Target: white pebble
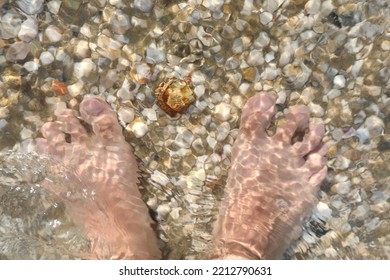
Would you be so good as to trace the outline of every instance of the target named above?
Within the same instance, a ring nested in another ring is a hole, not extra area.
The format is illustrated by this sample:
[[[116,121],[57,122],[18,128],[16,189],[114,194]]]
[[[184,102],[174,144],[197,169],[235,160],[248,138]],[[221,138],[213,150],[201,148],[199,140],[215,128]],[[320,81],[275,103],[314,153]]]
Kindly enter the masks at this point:
[[[28,17],[21,25],[21,27],[18,34],[18,38],[23,41],[25,42],[29,42],[35,38],[37,36],[38,32],[38,23],[36,19],[34,18]]]
[[[87,59],[84,59],[80,62],[74,64],[74,69],[73,74],[76,78],[81,79],[85,77],[88,77],[92,72],[96,71],[96,66],[94,62],[89,58],[85,58]]]
[[[381,46],[382,50],[386,51],[390,51],[390,41],[388,40],[384,40],[381,44]]]
[[[43,4],[44,0],[19,0],[15,2],[17,3],[17,5],[26,13],[32,15],[32,14],[36,14],[42,11],[43,7]]]
[[[232,106],[229,104],[222,102],[215,106],[215,117],[220,120],[222,121],[226,121],[230,119],[232,117],[231,112]]]
[[[160,219],[164,219],[168,214],[171,210],[171,209],[168,204],[161,204],[157,207],[156,211],[158,215],[158,216]]]
[[[320,220],[325,221],[325,222],[332,218],[332,211],[326,203],[320,202],[319,202],[317,206],[314,210],[313,212],[314,216]]]
[[[157,115],[155,110],[151,108],[145,108],[142,112],[142,113],[145,117],[151,121],[157,121]]]
[[[194,92],[197,97],[199,98],[204,95],[205,91],[205,86],[203,84],[199,84],[201,85],[197,85],[194,89]]]
[[[29,72],[37,71],[39,68],[39,64],[34,61],[29,61],[27,62],[22,66]]]
[[[259,66],[263,64],[264,63],[264,59],[262,51],[257,49],[253,49],[249,54],[247,59],[247,63],[252,66]]]
[[[273,17],[271,13],[267,12],[264,12],[260,14],[260,21],[263,25],[267,25],[270,21],[271,22]]]
[[[33,131],[31,131],[31,130],[24,127],[21,131],[20,134],[21,139],[24,140],[31,138],[33,135]]]
[[[134,134],[136,138],[139,138],[144,136],[148,131],[148,126],[144,123],[142,121],[138,121],[131,126],[131,130]]]
[[[133,109],[131,108],[121,107],[118,111],[118,117],[121,122],[121,123],[128,124],[126,123],[131,123],[134,119],[135,114]]]
[[[90,54],[89,44],[88,41],[84,40],[79,40],[81,41],[78,41],[75,47],[74,52],[75,55],[80,58],[87,58]]]
[[[58,14],[62,1],[58,0],[52,0],[47,3],[48,10],[53,14]]]
[[[42,52],[39,59],[42,65],[47,65],[51,64],[54,60],[54,56],[50,52],[46,51],[44,52]]]
[[[146,52],[146,62],[152,64],[157,64],[165,61],[166,57],[165,51],[164,48],[157,47],[156,44],[153,43],[147,47]]]
[[[146,13],[151,11],[154,5],[154,1],[152,0],[134,0],[134,7],[139,10]]]
[[[336,88],[340,89],[345,87],[346,81],[345,77],[342,75],[337,75],[335,76],[333,81]]]
[[[57,27],[53,25],[49,25],[46,29],[45,31],[45,35],[51,43],[55,43],[60,41],[62,39],[62,35],[60,29]]]
[[[6,125],[7,127],[8,123],[5,119],[0,119],[0,132]]]

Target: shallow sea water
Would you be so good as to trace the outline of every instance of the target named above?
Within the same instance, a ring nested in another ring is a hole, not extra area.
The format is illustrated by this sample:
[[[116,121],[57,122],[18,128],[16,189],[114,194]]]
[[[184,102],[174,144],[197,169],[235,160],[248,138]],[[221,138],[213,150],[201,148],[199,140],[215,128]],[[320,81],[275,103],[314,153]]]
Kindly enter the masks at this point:
[[[2,26],[0,40],[0,70],[2,74],[0,94],[0,150],[30,151],[32,139],[39,136],[39,128],[44,122],[53,120],[53,105],[64,101],[68,107],[76,109],[85,94],[100,95],[116,110],[132,110],[136,119],[146,123],[148,133],[137,139],[132,128],[133,120],[122,122],[127,139],[133,145],[142,173],[141,191],[158,224],[158,232],[165,258],[178,259],[192,259],[203,258],[211,237],[212,226],[230,163],[230,148],[237,132],[240,110],[247,99],[258,91],[275,91],[277,96],[277,119],[282,119],[284,110],[293,104],[307,104],[313,116],[325,122],[327,133],[324,141],[331,145],[328,155],[329,173],[319,192],[319,203],[306,223],[301,237],[285,252],[286,259],[390,259],[389,211],[390,207],[390,54],[390,9],[388,1],[200,1],[144,1],[154,5],[137,7],[134,1],[44,1],[43,10],[31,15],[37,19],[39,33],[29,44],[31,49],[25,58],[11,61],[7,55],[10,46],[19,40],[16,35],[5,36],[5,16],[12,14],[14,27],[27,18],[13,0],[1,6]],[[69,217],[63,198],[55,197],[40,186],[44,180],[59,180],[71,189],[80,181],[72,172],[47,159],[16,153],[3,153],[0,158],[0,258],[13,259],[82,258],[88,250],[89,243],[82,231]],[[154,91],[161,82],[170,77],[182,78],[191,73],[196,100],[181,117],[171,118],[156,105]],[[61,41],[53,42],[45,32],[49,26],[56,26],[62,35]],[[53,79],[63,82],[69,92],[63,95],[53,88]],[[89,57],[95,66],[91,71],[77,71]],[[53,53],[54,61],[45,65],[40,57],[46,51]],[[115,15],[127,14],[131,23],[126,27]],[[149,71],[130,74],[137,65],[148,65]],[[38,70],[27,70],[26,62],[36,62],[39,66]],[[85,51],[78,51],[76,46],[86,40],[89,44]],[[219,112],[230,108],[229,118]],[[56,2],[61,4],[57,12],[51,8]]]

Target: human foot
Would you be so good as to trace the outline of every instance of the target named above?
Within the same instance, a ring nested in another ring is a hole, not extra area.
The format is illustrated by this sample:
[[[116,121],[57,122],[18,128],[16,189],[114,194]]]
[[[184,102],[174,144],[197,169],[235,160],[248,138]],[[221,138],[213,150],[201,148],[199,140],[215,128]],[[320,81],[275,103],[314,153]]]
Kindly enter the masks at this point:
[[[218,218],[213,232],[214,240],[210,254],[211,258],[236,259],[270,259],[281,258],[283,253],[293,239],[297,238],[300,234],[302,221],[310,212],[316,201],[316,193],[320,184],[326,175],[327,171],[325,155],[326,151],[322,144],[322,138],[324,134],[324,128],[322,124],[312,125],[309,130],[309,109],[304,106],[293,106],[286,115],[286,121],[284,125],[278,128],[274,136],[270,137],[265,133],[275,112],[274,98],[266,94],[258,94],[249,99],[243,109],[242,114],[239,134],[234,144],[232,152],[232,162]],[[306,133],[301,141],[294,141],[296,132]]]
[[[100,99],[86,97],[80,105],[80,112],[83,120],[92,126],[94,135],[90,136],[70,109],[56,110],[57,122],[46,123],[41,130],[44,138],[37,139],[37,151],[46,154],[63,163],[67,168],[74,169],[81,181],[79,193],[89,192],[93,201],[86,199],[65,199],[66,204],[76,222],[82,224],[91,242],[92,258],[105,259],[159,259],[160,255],[155,235],[151,227],[151,220],[146,206],[142,200],[137,186],[138,180],[138,170],[136,161],[130,146],[125,140],[116,115],[109,105]],[[58,195],[63,197],[63,192],[68,186],[57,186],[49,182],[44,185]],[[66,138],[70,135],[70,140]]]

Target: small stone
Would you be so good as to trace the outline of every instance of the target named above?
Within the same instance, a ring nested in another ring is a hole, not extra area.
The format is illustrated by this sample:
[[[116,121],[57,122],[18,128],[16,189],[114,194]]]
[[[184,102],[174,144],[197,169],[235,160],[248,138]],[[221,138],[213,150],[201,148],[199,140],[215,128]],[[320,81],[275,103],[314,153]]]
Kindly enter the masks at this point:
[[[246,81],[251,82],[253,83],[257,81],[258,73],[256,68],[254,67],[250,67],[243,70],[243,77]]]
[[[185,128],[180,128],[179,126],[178,130],[178,134],[176,136],[175,140],[175,144],[177,145],[181,148],[188,149],[190,148],[194,137],[191,131]]]
[[[19,0],[15,2],[17,3],[17,4],[20,8],[22,10],[26,13],[30,15],[40,13],[43,9],[43,4],[44,0]]]
[[[129,16],[125,14],[122,10],[118,9],[115,11],[114,11],[109,20],[109,21],[112,31],[116,32],[115,33],[123,35],[124,34],[130,29],[130,20]]]
[[[215,106],[215,111],[214,113],[216,118],[222,121],[226,121],[232,118],[231,112],[232,106],[229,104],[223,102]]]
[[[19,30],[18,37],[19,39],[25,42],[29,42],[35,38],[37,36],[38,32],[38,23],[36,19],[30,17],[26,19],[21,25],[20,32]]]
[[[273,17],[271,13],[267,12],[264,12],[260,14],[260,22],[264,25],[266,25],[272,21]]]
[[[53,55],[50,52],[46,51],[41,53],[40,58],[39,58],[42,65],[47,65],[51,64],[55,60]]]
[[[23,42],[14,42],[9,48],[6,53],[6,59],[11,62],[16,62],[16,61],[25,59],[30,51],[30,44]]]
[[[131,108],[121,107],[118,111],[118,117],[121,122],[122,123],[124,124],[131,123],[134,119],[135,114],[133,109]]]
[[[334,78],[333,82],[335,86],[335,88],[340,89],[345,87],[346,81],[345,77],[342,75],[336,75]]]
[[[158,218],[162,219],[166,218],[166,217],[169,213],[171,210],[170,206],[167,204],[161,204],[157,207],[156,211],[158,216]]]
[[[151,11],[154,5],[154,1],[152,0],[134,0],[134,7],[139,10],[145,13],[147,13]]]
[[[84,40],[79,40],[81,41],[78,41],[75,47],[74,52],[74,53],[77,57],[82,59],[85,58],[89,57],[91,53],[89,46],[89,45],[88,41]]]
[[[249,54],[247,59],[247,63],[252,66],[259,66],[263,64],[264,63],[264,59],[262,51],[257,49],[253,49]]]
[[[157,115],[155,110],[151,108],[145,108],[142,112],[142,113],[148,120],[153,121],[157,121]]]
[[[219,126],[217,127],[216,134],[217,138],[216,136],[217,141],[224,141],[226,139],[230,132],[230,126],[228,122],[224,122]]]
[[[133,124],[131,126],[131,130],[134,134],[136,138],[139,138],[144,136],[148,131],[148,126],[144,123],[143,122],[138,120]]]
[[[156,44],[152,43],[154,44],[150,44],[146,49],[146,62],[150,64],[157,64],[162,62],[165,61],[166,58],[165,51],[164,49],[156,46]]]
[[[386,51],[390,51],[390,41],[388,40],[384,40],[381,44],[381,46],[382,50]]]
[[[98,50],[97,48],[98,53],[107,58],[111,60],[115,60],[119,58],[121,54],[121,52],[122,44],[119,42],[105,35],[99,35],[98,38],[97,42]]]
[[[75,77],[79,79],[88,78],[97,71],[97,68],[94,62],[89,58],[86,58],[81,61],[82,62],[74,63],[74,67],[73,74]]]
[[[62,1],[58,0],[51,0],[53,1],[49,1],[47,4],[48,9],[52,14],[57,15],[59,11]]]
[[[57,27],[53,25],[49,25],[46,29],[45,32],[45,36],[49,41],[51,43],[56,43],[60,41],[61,41],[62,37],[61,30]]]
[[[133,66],[130,72],[130,76],[133,80],[139,84],[144,84],[148,83],[152,75],[152,70],[150,66],[146,63],[142,62],[134,65]]]
[[[22,66],[29,72],[37,71],[39,68],[39,64],[34,61],[29,61],[27,62]]]
[[[321,220],[326,222],[332,218],[332,211],[327,204],[323,203],[324,202],[319,202],[317,206],[314,210],[314,216],[320,220]]]
[[[172,219],[176,220],[179,219],[180,215],[180,211],[183,209],[180,207],[177,207],[173,208],[171,212],[169,214],[172,218]]]

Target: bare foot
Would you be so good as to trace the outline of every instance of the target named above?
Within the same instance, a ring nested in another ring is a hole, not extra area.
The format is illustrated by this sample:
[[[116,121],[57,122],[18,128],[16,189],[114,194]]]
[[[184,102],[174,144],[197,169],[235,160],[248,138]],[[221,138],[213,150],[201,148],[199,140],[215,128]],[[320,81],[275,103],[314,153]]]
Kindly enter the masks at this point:
[[[274,136],[270,137],[265,133],[275,112],[274,98],[266,94],[258,94],[248,100],[243,109],[239,134],[233,147],[232,156],[232,165],[230,169],[224,196],[217,221],[213,232],[214,240],[213,247],[210,253],[211,258],[234,259],[274,259],[281,258],[291,241],[299,237],[302,221],[310,212],[316,201],[316,195],[319,186],[326,175],[327,171],[325,155],[326,151],[322,144],[322,138],[324,134],[324,128],[322,124],[313,125],[309,130],[309,109],[304,106],[293,106],[286,115],[286,123],[279,128]],[[293,141],[296,132],[305,133],[302,141]]]
[[[80,185],[80,193],[89,191],[94,202],[83,199],[66,201],[67,205],[76,221],[82,225],[91,241],[92,258],[103,259],[159,259],[160,255],[155,234],[151,227],[151,220],[146,206],[142,200],[137,186],[138,180],[138,171],[137,164],[130,145],[126,142],[122,133],[122,129],[118,123],[116,114],[107,103],[97,98],[85,98],[80,105],[80,112],[83,119],[92,126],[93,135],[89,136],[84,128],[71,110],[57,110],[55,113],[59,122],[46,123],[41,130],[44,138],[37,139],[37,148],[39,152],[47,154],[61,162],[66,166],[75,170],[83,181]],[[56,186],[49,183],[47,187],[58,195],[63,191],[64,186]],[[69,134],[71,139],[66,139]]]

